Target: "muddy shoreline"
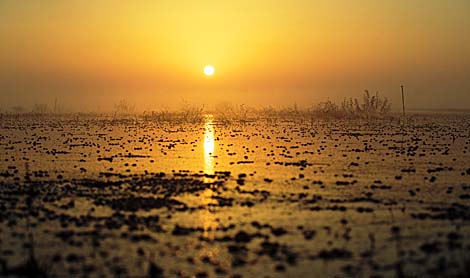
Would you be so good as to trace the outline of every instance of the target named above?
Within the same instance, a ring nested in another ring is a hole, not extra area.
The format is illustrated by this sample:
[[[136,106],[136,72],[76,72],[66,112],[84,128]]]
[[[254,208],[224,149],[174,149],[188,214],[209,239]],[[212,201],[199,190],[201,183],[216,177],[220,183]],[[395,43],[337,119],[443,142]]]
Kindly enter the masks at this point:
[[[245,123],[219,124],[212,115],[200,124],[172,124],[139,120],[114,122],[100,118],[68,119],[3,118],[0,123],[0,275],[15,277],[36,273],[48,277],[83,276],[168,277],[464,277],[470,275],[470,115],[428,115],[414,118],[404,125],[392,120],[362,121],[337,120],[269,123],[265,121]]]

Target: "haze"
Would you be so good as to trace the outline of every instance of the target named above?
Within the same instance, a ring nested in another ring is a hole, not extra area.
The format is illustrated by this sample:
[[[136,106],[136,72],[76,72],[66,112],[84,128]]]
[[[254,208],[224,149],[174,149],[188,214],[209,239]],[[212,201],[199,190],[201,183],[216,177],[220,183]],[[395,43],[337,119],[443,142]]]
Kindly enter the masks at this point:
[[[211,106],[221,102],[243,103],[254,105],[289,105],[295,103],[307,105],[328,99],[339,100],[345,97],[359,97],[364,89],[379,91],[398,107],[400,103],[400,85],[405,84],[408,106],[415,108],[470,108],[470,0],[441,1],[434,0],[418,1],[300,1],[124,1],[28,1],[2,0],[0,6],[0,110],[19,105],[28,106],[37,103],[52,103],[56,99],[68,109],[77,110],[109,109],[119,99],[126,99],[141,109],[157,109],[161,107],[172,107],[183,100],[193,103]],[[208,63],[216,67],[216,74],[209,79],[204,76],[203,69]]]

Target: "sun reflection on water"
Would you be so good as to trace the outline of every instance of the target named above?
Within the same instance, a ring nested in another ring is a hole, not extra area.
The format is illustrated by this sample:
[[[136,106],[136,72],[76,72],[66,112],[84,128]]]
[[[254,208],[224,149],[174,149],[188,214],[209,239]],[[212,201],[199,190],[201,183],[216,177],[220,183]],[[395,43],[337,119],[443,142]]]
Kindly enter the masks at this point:
[[[207,174],[213,174],[214,172],[214,158],[215,144],[214,135],[213,116],[211,115],[206,115],[204,130],[204,146],[203,144],[204,152],[204,173]]]
[[[205,115],[204,134],[203,152],[204,160],[204,173],[210,175],[214,174],[214,161],[215,141],[213,121],[213,115]],[[201,210],[200,213],[203,229],[204,229],[203,236],[208,238],[213,239],[214,235],[214,230],[218,225],[213,214],[209,208],[210,204],[214,203],[212,197],[214,194],[214,190],[207,188],[201,195],[202,199],[200,200],[203,205],[207,206],[207,210]],[[215,181],[211,178],[206,177],[203,181],[209,183]]]

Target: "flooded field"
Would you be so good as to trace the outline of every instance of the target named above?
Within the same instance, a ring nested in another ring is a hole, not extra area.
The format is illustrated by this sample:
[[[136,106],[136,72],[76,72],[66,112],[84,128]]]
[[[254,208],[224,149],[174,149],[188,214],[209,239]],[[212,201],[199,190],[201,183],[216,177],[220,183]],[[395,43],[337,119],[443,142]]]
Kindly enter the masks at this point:
[[[141,119],[116,120],[89,116],[51,117],[3,117],[0,124],[0,276],[20,276],[33,273],[45,277],[66,276],[157,277],[469,277],[470,271],[470,115],[415,115],[402,123],[397,119],[366,121],[352,120],[274,121],[260,120],[242,123],[221,123],[216,116],[206,115],[203,122],[195,124],[160,123]]]

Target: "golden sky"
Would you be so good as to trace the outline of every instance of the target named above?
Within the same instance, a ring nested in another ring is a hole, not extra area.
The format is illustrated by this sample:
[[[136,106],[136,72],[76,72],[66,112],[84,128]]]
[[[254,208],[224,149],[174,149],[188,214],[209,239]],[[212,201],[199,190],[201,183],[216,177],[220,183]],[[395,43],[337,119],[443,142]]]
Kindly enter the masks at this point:
[[[407,0],[387,1],[365,0],[352,1],[348,0],[315,1],[311,0],[271,1],[149,1],[74,1],[32,1],[2,0],[0,6],[0,106],[49,102],[57,98],[66,105],[92,108],[105,107],[119,99],[124,98],[146,109],[167,105],[184,99],[190,102],[212,104],[224,101],[237,103],[287,105],[295,102],[307,104],[327,99],[339,100],[349,96],[359,96],[363,89],[378,90],[395,102],[399,101],[399,85],[405,84],[410,105],[415,107],[444,108],[470,108],[470,1]],[[201,71],[206,64],[212,64],[216,69],[216,74],[208,79]]]

